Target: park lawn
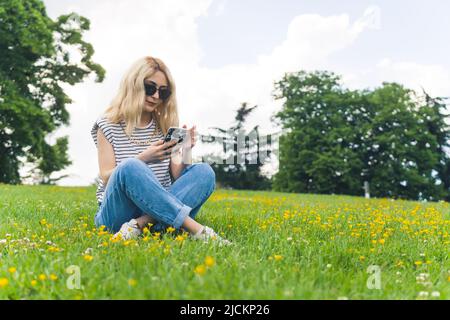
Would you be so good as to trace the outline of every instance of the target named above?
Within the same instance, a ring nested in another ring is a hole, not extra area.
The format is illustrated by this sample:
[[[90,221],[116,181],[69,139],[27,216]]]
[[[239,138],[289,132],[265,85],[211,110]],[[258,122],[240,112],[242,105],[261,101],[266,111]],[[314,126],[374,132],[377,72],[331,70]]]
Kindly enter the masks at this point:
[[[169,232],[162,235],[148,234],[136,241],[116,241],[106,231],[95,229],[93,219],[96,210],[95,189],[90,187],[21,186],[0,185],[0,299],[418,299],[450,299],[450,270],[449,249],[450,212],[449,203],[429,203],[382,199],[366,199],[358,197],[221,190],[216,190],[199,212],[198,221],[221,232],[235,244],[229,248],[190,240],[186,235]]]

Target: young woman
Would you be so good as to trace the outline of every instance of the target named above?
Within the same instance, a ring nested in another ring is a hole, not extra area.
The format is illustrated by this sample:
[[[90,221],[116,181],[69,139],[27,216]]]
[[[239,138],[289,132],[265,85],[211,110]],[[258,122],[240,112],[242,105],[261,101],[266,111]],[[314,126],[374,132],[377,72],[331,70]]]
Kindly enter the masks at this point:
[[[215,175],[211,167],[206,163],[192,164],[191,148],[195,146],[195,126],[188,130],[188,137],[182,145],[175,145],[176,141],[164,142],[163,139],[169,127],[179,127],[175,84],[168,68],[159,58],[146,57],[137,61],[124,76],[118,93],[103,116],[96,121],[91,132],[98,150],[99,174],[99,182],[97,193],[99,207],[95,217],[96,227],[103,225],[109,230],[126,239],[136,238],[141,234],[144,227],[151,224],[151,231],[161,231],[170,226],[188,231],[193,239],[217,240],[222,244],[231,244],[228,240],[222,238],[212,229],[198,223],[194,219],[200,208],[215,189]]]

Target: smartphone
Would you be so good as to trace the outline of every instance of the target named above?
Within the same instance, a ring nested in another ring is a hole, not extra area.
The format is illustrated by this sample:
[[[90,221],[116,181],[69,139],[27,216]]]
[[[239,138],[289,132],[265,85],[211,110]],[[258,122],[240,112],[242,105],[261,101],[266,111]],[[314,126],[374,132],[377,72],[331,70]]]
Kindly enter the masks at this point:
[[[164,142],[168,142],[172,140],[178,140],[176,144],[178,144],[184,141],[187,135],[187,129],[183,128],[174,127],[170,127],[165,137],[164,138]]]

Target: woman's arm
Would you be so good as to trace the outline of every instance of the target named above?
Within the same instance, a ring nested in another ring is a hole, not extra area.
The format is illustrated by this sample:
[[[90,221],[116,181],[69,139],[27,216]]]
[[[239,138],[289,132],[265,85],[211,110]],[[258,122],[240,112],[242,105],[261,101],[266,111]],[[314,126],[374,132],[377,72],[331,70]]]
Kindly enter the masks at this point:
[[[101,178],[106,188],[109,178],[114,170],[116,166],[114,151],[113,147],[104,135],[101,129],[98,129],[97,133],[98,149],[98,158],[100,178]]]

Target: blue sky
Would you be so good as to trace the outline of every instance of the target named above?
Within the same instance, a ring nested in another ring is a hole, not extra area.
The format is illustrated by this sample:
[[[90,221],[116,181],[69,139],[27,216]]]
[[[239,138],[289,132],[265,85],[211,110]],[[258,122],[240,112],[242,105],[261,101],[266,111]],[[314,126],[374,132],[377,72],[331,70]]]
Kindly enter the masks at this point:
[[[212,15],[199,18],[199,39],[205,54],[202,65],[213,68],[232,63],[252,63],[258,54],[270,52],[274,46],[283,40],[290,21],[299,14],[316,13],[324,15],[348,14],[351,19],[357,19],[368,6],[375,5],[380,8],[381,18],[381,29],[371,31],[354,43],[351,49],[336,55],[334,59],[338,64],[356,66],[375,64],[380,57],[387,56],[394,59],[411,60],[421,63],[440,63],[449,65],[450,42],[447,37],[450,30],[450,2],[445,0],[417,1],[367,1],[363,0],[343,1],[305,1],[294,0],[269,1],[243,0],[214,1],[211,8]],[[224,11],[219,15],[214,14],[222,6]]]
[[[66,91],[75,102],[67,107],[71,117],[71,126],[59,130],[51,136],[50,141],[62,135],[69,135],[69,154],[74,164],[62,173],[70,175],[61,183],[67,185],[81,185],[92,183],[98,171],[96,150],[89,132],[96,118],[102,114],[116,93],[123,74],[138,57],[152,55],[163,59],[169,67],[177,85],[177,98],[181,124],[196,125],[201,134],[212,126],[228,127],[233,120],[235,111],[243,101],[258,106],[249,119],[248,126],[258,124],[265,133],[280,131],[269,119],[282,105],[282,101],[274,101],[272,96],[273,82],[280,79],[284,73],[301,70],[331,70],[341,75],[345,86],[353,88],[364,88],[378,86],[384,81],[397,81],[413,89],[424,87],[431,95],[450,96],[450,43],[447,35],[450,30],[450,2],[442,0],[418,1],[395,1],[267,0],[263,1],[249,0],[78,0],[74,1],[44,0],[49,15],[53,18],[74,11],[88,18],[92,28],[84,37],[95,49],[94,59],[106,69],[106,80],[99,85],[91,79],[72,87],[67,86]],[[205,150],[197,145],[192,156],[201,157]],[[276,170],[276,164],[270,170]]]

